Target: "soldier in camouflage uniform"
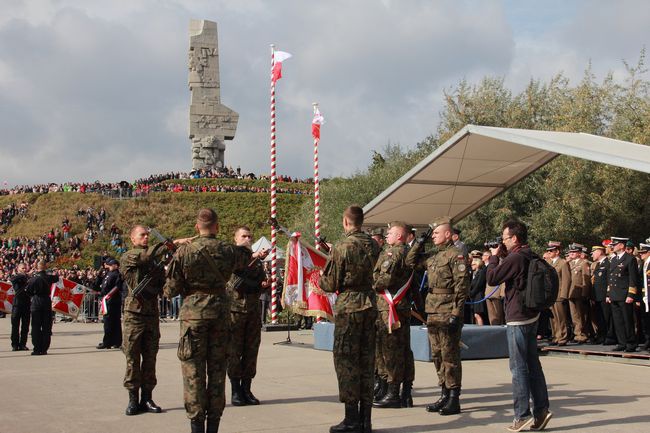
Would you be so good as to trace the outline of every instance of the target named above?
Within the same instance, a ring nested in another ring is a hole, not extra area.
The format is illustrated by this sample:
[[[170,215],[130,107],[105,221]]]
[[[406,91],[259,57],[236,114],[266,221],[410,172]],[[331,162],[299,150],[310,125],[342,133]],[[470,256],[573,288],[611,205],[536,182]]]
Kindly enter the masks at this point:
[[[122,255],[120,263],[120,272],[128,287],[128,293],[124,301],[123,340],[122,346],[126,359],[126,371],[123,384],[129,390],[129,403],[126,410],[126,415],[134,415],[141,411],[160,413],[161,409],[152,401],[152,391],[156,385],[156,358],[159,347],[160,332],[159,327],[159,311],[158,296],[162,291],[164,280],[164,271],[160,269],[156,270],[156,263],[162,260],[169,251],[169,245],[163,242],[149,248],[149,230],[140,224],[131,229],[130,237],[133,248]],[[139,296],[133,297],[132,290],[148,275],[153,277],[150,283]],[[138,395],[140,388],[142,392],[140,403],[138,403]]]
[[[333,248],[320,280],[321,288],[328,293],[339,292],[335,307],[336,312],[335,321],[333,358],[339,386],[339,400],[345,404],[345,418],[341,423],[330,428],[330,433],[347,432],[371,432],[371,412],[373,396],[373,381],[375,346],[376,295],[372,287],[372,274],[374,265],[379,253],[377,244],[365,233],[360,230],[364,220],[362,208],[350,205],[343,213],[343,227],[345,231],[345,238],[337,243]]]
[[[261,339],[261,314],[259,297],[264,287],[268,286],[267,278],[261,260],[256,260],[243,270],[235,270],[226,287],[231,297],[231,307],[230,307],[232,327],[230,352],[228,362],[228,375],[231,382],[232,395],[231,402],[234,406],[251,405],[259,405],[259,400],[251,393],[251,383],[256,373],[257,358]],[[246,226],[240,226],[235,231],[234,240],[236,245],[251,248],[252,235],[250,229]],[[262,250],[260,257],[266,256],[267,250]]]
[[[225,402],[225,379],[231,327],[230,318],[230,296],[227,292],[226,285],[234,270],[245,268],[256,255],[251,255],[250,249],[236,246],[217,240],[218,224],[216,211],[210,209],[200,209],[195,227],[201,235],[178,249],[168,268],[165,295],[170,298],[180,294],[185,298],[180,313],[180,338],[178,352],[182,370],[185,408],[191,423],[191,433],[202,433],[206,431],[206,416],[208,433],[217,433]]]
[[[407,266],[427,267],[429,290],[426,301],[427,324],[432,355],[439,379],[438,383],[442,390],[440,400],[426,407],[428,412],[438,412],[443,415],[456,414],[460,412],[459,396],[461,389],[461,379],[462,375],[460,353],[460,341],[465,301],[468,295],[470,283],[466,260],[461,250],[454,246],[452,239],[452,230],[451,221],[447,216],[434,221],[430,226],[433,230],[432,239],[438,250],[436,254],[418,258],[418,253],[423,247],[426,240],[423,236],[418,239],[407,255],[406,262]]]
[[[404,398],[408,400],[406,394],[410,394],[411,382],[405,382],[406,372],[410,349],[410,299],[408,295],[412,276],[412,269],[406,266],[405,259],[409,248],[405,243],[407,235],[407,227],[405,223],[398,221],[391,223],[386,238],[387,245],[380,254],[373,272],[374,288],[378,293],[377,300],[378,317],[376,322],[377,334],[376,363],[382,366],[378,370],[381,380],[388,383],[388,392],[380,399],[376,399],[372,406],[380,408],[397,408],[402,407],[402,401],[400,395],[400,384],[404,382]]]

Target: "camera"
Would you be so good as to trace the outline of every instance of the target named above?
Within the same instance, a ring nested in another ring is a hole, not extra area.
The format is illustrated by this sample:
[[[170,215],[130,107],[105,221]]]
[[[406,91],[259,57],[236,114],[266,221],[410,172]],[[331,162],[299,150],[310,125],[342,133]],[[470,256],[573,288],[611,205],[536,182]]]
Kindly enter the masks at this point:
[[[500,245],[502,245],[503,240],[501,236],[500,236],[492,240],[488,241],[484,243],[484,247],[488,249],[491,249],[500,247]]]

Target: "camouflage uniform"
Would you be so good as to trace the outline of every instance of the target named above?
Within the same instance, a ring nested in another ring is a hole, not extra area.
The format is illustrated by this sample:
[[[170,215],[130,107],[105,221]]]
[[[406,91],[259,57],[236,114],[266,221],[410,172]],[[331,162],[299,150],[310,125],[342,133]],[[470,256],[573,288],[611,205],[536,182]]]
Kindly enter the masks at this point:
[[[142,389],[146,391],[152,391],[157,384],[156,373],[156,357],[158,352],[160,336],[158,295],[164,283],[164,271],[154,271],[155,262],[161,260],[168,250],[162,243],[148,248],[135,247],[122,255],[120,263],[120,271],[128,287],[128,293],[124,303],[123,336],[122,348],[126,358],[126,371],[123,383],[125,388],[132,390]],[[132,295],[132,291],[144,277],[152,272],[155,273],[150,284],[137,298]]]
[[[225,377],[231,325],[230,320],[230,297],[226,290],[226,285],[232,274],[233,270],[245,267],[251,259],[251,251],[244,247],[237,247],[220,241],[213,235],[202,235],[189,243],[181,246],[170,263],[165,288],[165,295],[171,298],[179,294],[185,298],[180,313],[181,322],[178,354],[182,368],[185,408],[189,419],[196,420],[204,420],[206,415],[211,419],[220,419],[225,405]]]
[[[339,398],[341,402],[352,404],[360,402],[370,405],[373,400],[373,382],[375,346],[376,295],[372,288],[372,273],[374,264],[379,252],[377,244],[366,234],[358,230],[354,229],[347,233],[345,238],[334,246],[320,281],[321,287],[324,291],[332,293],[340,291],[335,306],[336,311],[333,356],[339,387]]]
[[[228,363],[228,376],[232,379],[253,379],[256,374],[257,357],[261,340],[261,315],[259,298],[262,290],[261,284],[266,277],[262,264],[259,260],[251,267],[234,273],[227,286],[231,299],[230,313],[232,323],[231,342]],[[239,287],[235,289],[234,284],[239,281]]]
[[[377,340],[376,357],[377,369],[381,378],[391,383],[400,383],[406,379],[407,360],[409,359],[410,345],[410,306],[409,297],[405,296],[395,306],[400,324],[399,328],[394,329],[390,333],[388,328],[389,310],[389,305],[382,295],[378,294],[377,301],[378,316],[377,321]],[[412,270],[404,263],[408,249],[407,245],[394,245],[385,247],[380,256],[373,271],[374,288],[378,293],[387,289],[394,297],[398,290],[406,284],[412,274]]]
[[[439,247],[437,254],[426,256],[418,260],[418,253],[422,246],[416,243],[407,254],[406,261],[407,266],[426,267],[428,275],[429,292],[426,298],[425,312],[427,313],[427,324],[432,355],[439,379],[438,384],[451,390],[460,388],[462,374],[460,354],[461,325],[454,333],[449,331],[450,316],[455,316],[463,320],[464,306],[469,291],[470,281],[465,258],[460,250],[450,241],[446,244]]]

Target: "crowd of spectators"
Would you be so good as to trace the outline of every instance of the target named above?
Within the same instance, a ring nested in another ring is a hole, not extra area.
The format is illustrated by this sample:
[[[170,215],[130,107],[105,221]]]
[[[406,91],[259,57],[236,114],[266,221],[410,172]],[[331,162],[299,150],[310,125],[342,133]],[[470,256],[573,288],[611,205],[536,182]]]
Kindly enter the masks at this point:
[[[18,216],[22,218],[26,218],[29,207],[29,204],[26,202],[22,202],[18,204],[12,203],[0,209],[0,234],[5,234],[8,226],[13,222],[14,218]]]

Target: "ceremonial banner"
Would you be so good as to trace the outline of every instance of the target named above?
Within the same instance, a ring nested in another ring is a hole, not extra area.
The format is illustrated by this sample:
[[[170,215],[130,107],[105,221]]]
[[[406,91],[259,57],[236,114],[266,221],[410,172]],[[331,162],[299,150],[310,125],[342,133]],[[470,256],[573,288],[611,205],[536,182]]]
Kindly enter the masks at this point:
[[[281,51],[274,51],[273,63],[272,72],[272,82],[274,83],[282,77],[282,62],[288,59],[293,56],[289,53]]]
[[[79,314],[84,295],[86,291],[86,287],[72,281],[62,278],[61,277],[57,283],[52,284],[51,291],[52,309],[57,312],[72,317],[76,319]]]
[[[12,310],[13,301],[15,294],[13,287],[11,283],[5,282],[0,281],[0,311],[11,314]]]
[[[327,261],[327,256],[300,239],[300,234],[296,233],[291,239],[287,248],[283,304],[302,315],[324,317],[331,321],[333,320],[333,306],[336,296],[318,294],[314,290],[320,290],[319,284],[320,272],[324,267]]]

